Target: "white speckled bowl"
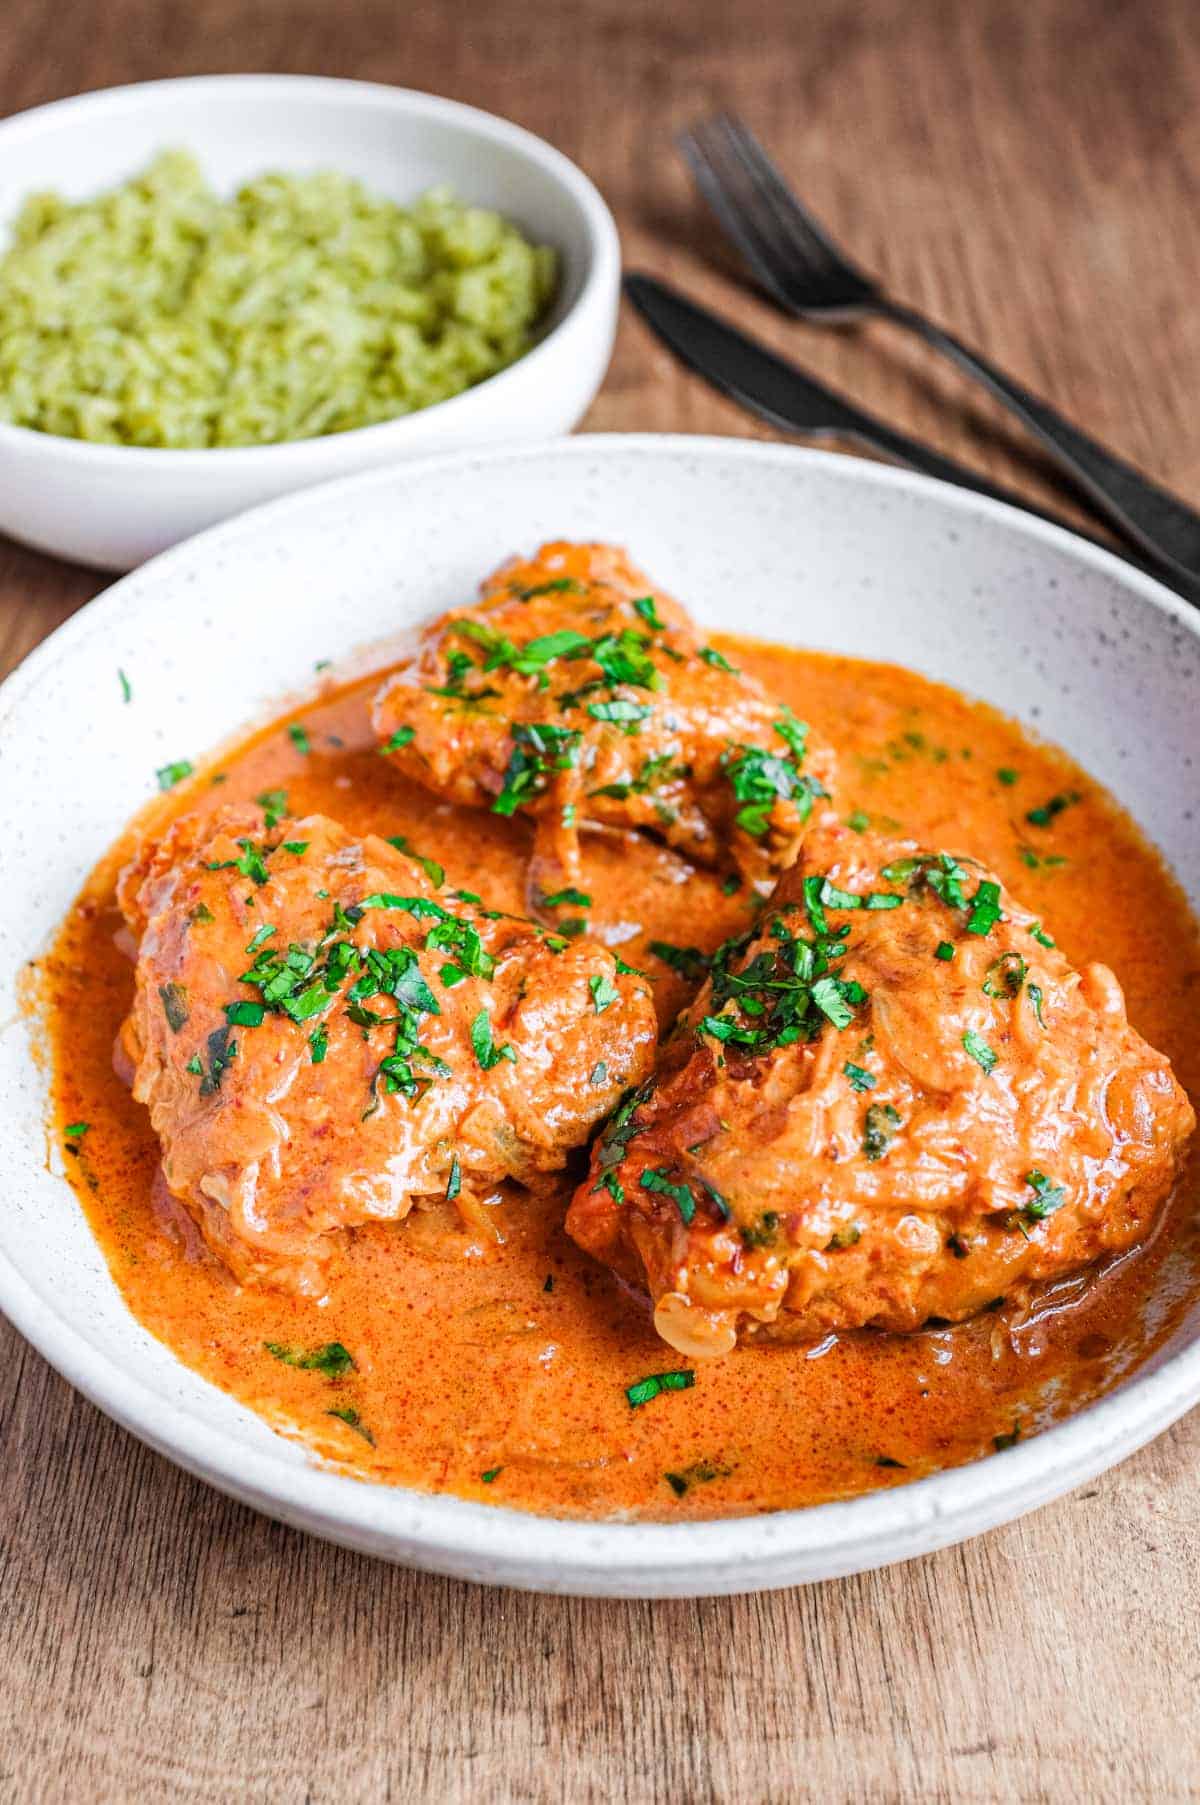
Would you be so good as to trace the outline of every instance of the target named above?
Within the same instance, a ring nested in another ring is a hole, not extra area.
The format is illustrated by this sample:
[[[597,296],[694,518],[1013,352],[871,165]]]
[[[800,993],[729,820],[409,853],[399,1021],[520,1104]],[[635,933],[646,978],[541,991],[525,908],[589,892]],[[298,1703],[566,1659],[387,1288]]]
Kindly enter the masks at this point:
[[[404,203],[435,184],[450,183],[465,200],[501,210],[534,239],[557,247],[563,264],[559,295],[538,344],[515,364],[450,400],[380,425],[285,444],[236,448],[169,450],[86,443],[0,423],[0,530],[35,547],[108,569],[127,570],[186,536],[268,499],[362,469],[406,458],[518,440],[535,441],[574,427],[593,399],[610,360],[619,298],[619,243],[610,212],[588,177],[549,144],[503,119],[433,95],[370,83],[303,76],[235,75],[160,81],[76,96],[0,121],[0,231],[6,230],[30,190],[54,188],[77,200],[128,179],[164,147],[192,149],[211,183],[223,193],[268,170],[333,169],[357,178],[376,192]]]
[[[1073,1420],[996,1457],[872,1497],[754,1519],[670,1526],[545,1520],[500,1507],[367,1485],[330,1472],[180,1364],[128,1315],[46,1139],[44,1082],[14,990],[20,965],[38,953],[90,867],[151,789],[156,766],[207,749],[266,708],[282,686],[305,687],[315,661],[379,638],[463,597],[502,555],[556,535],[615,537],[714,626],[905,663],[981,696],[1051,734],[1118,795],[1157,841],[1194,899],[1200,898],[1196,765],[1200,754],[1200,615],[1147,577],[1060,530],[956,489],[839,456],[735,440],[595,437],[369,473],[264,507],[176,549],[110,589],[45,642],[0,691],[0,1171],[0,1305],[43,1355],[105,1411],[192,1472],[276,1517],[382,1556],[473,1579],[552,1591],[629,1596],[698,1595],[783,1586],[897,1561],[964,1538],[1035,1507],[1107,1468],[1162,1430],[1200,1398],[1200,1309],[1149,1368]],[[129,673],[135,697],[123,706],[116,669]]]

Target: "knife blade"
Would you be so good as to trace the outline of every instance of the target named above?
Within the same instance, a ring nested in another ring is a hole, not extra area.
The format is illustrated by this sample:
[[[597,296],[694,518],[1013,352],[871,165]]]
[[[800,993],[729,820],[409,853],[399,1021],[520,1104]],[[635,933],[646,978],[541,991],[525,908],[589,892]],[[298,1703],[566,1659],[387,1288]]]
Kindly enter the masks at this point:
[[[721,392],[782,430],[816,438],[836,437],[858,443],[921,472],[1019,508],[1114,551],[1114,547],[1080,532],[1075,526],[892,427],[851,402],[659,278],[634,271],[624,276],[624,290],[639,313],[677,358]]]

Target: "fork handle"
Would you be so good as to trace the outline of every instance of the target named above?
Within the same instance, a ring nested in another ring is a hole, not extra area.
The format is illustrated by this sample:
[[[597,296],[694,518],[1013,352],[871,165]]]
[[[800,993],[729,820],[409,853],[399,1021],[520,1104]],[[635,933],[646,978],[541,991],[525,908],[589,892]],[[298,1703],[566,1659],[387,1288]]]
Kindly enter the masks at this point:
[[[918,335],[986,388],[1026,427],[1096,508],[1140,548],[1191,586],[1200,578],[1200,514],[1112,453],[975,351],[917,311],[883,298],[878,309],[883,316]]]

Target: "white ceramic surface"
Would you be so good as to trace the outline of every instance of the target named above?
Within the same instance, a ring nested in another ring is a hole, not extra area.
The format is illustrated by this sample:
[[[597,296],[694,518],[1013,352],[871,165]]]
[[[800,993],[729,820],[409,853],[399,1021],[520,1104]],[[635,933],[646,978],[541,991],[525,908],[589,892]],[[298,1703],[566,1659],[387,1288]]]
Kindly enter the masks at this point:
[[[0,1307],[62,1373],[121,1423],[190,1470],[272,1515],[377,1554],[456,1575],[552,1591],[628,1595],[708,1594],[777,1586],[860,1570],[937,1548],[1022,1513],[1101,1471],[1159,1432],[1200,1397],[1200,1311],[1152,1368],[1070,1422],[985,1461],[872,1497],[749,1520],[671,1526],[549,1521],[499,1507],[366,1485],[327,1471],[174,1360],[126,1312],[45,1137],[45,1086],[13,988],[20,965],[41,951],[88,869],[152,789],[157,765],[202,753],[271,705],[283,685],[304,690],[315,661],[380,638],[471,593],[479,576],[505,555],[556,535],[617,538],[706,622],[776,639],[903,662],[986,698],[1062,742],[1140,818],[1195,899],[1200,896],[1196,766],[1200,753],[1200,615],[1132,568],[1052,527],[954,488],[834,455],[739,441],[584,437],[556,445],[373,472],[271,505],[174,550],[110,589],[39,647],[0,692],[0,1172]],[[122,703],[117,667],[129,673],[134,700]]]
[[[361,82],[290,76],[215,76],[163,81],[81,95],[0,122],[0,229],[8,226],[31,189],[55,188],[78,200],[126,179],[166,146],[191,149],[213,185],[223,192],[266,170],[336,169],[399,201],[410,201],[428,187],[449,181],[466,200],[501,210],[531,237],[558,248],[564,269],[560,294],[541,340],[524,359],[461,395],[398,420],[350,432],[277,446],[207,450],[162,450],[92,445],[0,423],[0,530],[38,548],[107,569],[127,570],[182,538],[265,500],[361,469],[406,458],[506,442],[540,440],[575,426],[600,386],[611,355],[619,295],[619,244],[611,214],[590,181],[566,158],[534,135],[484,112],[426,94]]]

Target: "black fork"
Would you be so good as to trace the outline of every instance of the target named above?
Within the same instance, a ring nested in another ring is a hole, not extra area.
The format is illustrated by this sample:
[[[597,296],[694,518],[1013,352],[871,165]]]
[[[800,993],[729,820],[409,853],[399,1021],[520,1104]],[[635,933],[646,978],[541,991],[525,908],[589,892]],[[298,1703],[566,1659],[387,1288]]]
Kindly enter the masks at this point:
[[[724,116],[695,125],[679,142],[705,199],[767,293],[786,311],[811,322],[847,321],[870,316],[881,317],[911,331],[983,385],[1031,432],[1099,515],[1191,589],[1200,577],[1200,514],[1116,456],[975,351],[923,315],[886,295],[878,281],[851,263],[794,194],[748,128],[734,117]]]

